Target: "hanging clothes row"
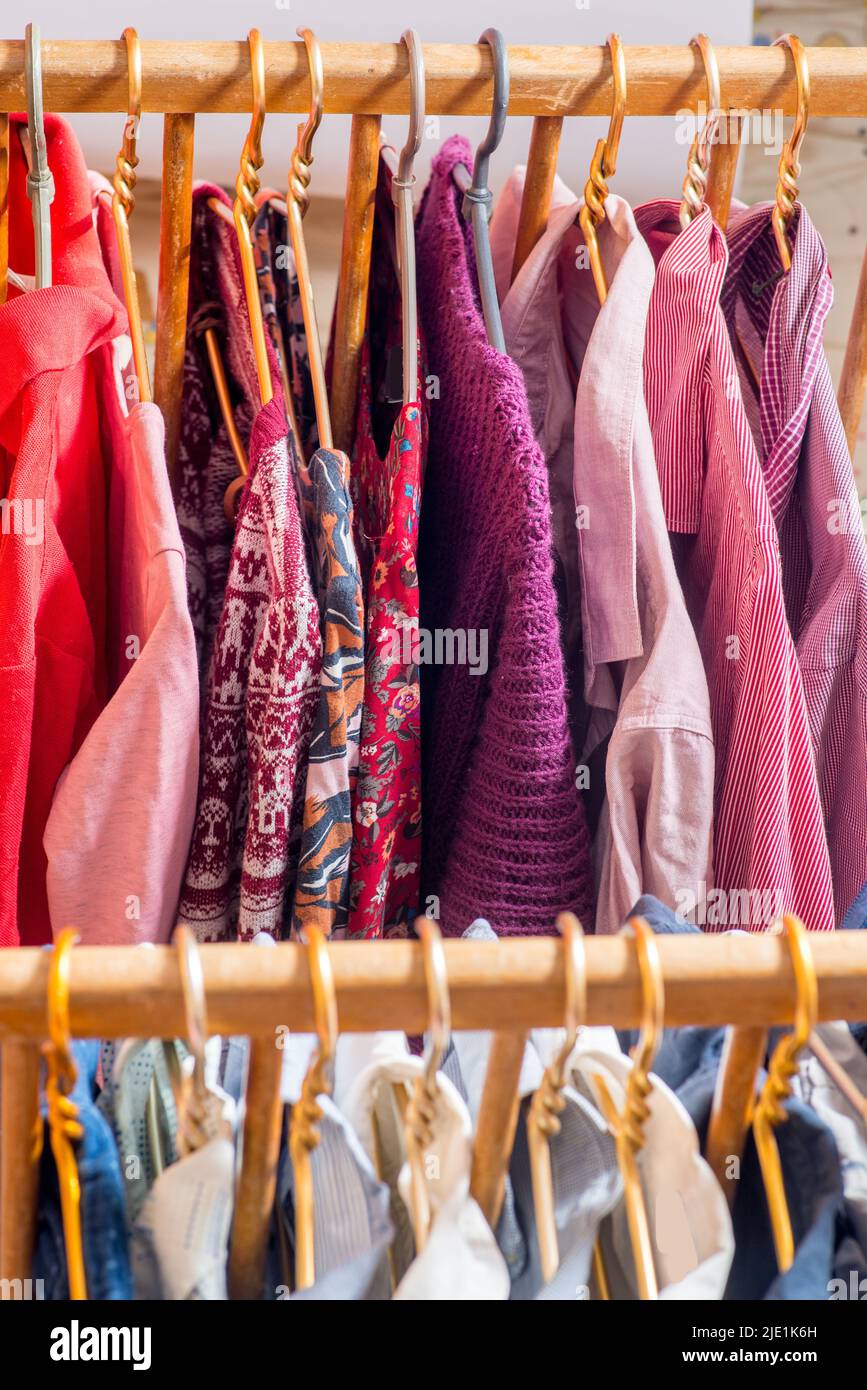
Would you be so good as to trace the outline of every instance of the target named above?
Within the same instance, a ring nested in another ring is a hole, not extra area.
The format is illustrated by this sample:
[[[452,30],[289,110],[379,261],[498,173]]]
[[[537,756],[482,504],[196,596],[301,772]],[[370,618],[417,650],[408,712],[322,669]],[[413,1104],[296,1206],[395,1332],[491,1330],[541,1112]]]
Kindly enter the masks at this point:
[[[661,199],[636,210],[590,181],[583,201],[556,179],[547,228],[512,279],[525,173],[506,181],[488,232],[506,354],[490,346],[462,183],[474,156],[459,136],[438,154],[408,245],[417,246],[417,380],[404,381],[405,247],[396,156],[383,144],[375,200],[368,311],[352,458],[320,445],[311,343],[312,294],[295,265],[302,211],[251,184],[251,259],[271,392],[266,406],[250,322],[250,279],[228,197],[214,184],[195,188],[176,525],[161,482],[159,412],[133,399],[116,238],[106,198],[60,118],[47,118],[47,149],[56,181],[53,294],[96,295],[106,334],[72,353],[89,382],[71,385],[69,445],[56,422],[36,450],[46,486],[25,481],[17,437],[6,445],[11,506],[47,506],[46,524],[77,595],[83,648],[51,628],[61,588],[40,601],[41,549],[3,536],[10,613],[34,608],[6,637],[37,655],[10,663],[10,701],[32,704],[30,744],[17,736],[3,793],[9,825],[4,940],[41,941],[72,919],[91,941],[164,940],[179,917],[204,941],[289,935],[313,921],[332,937],[404,935],[420,909],[459,936],[482,911],[500,934],[546,933],[562,909],[611,932],[645,890],[704,928],[761,928],[790,906],[816,931],[837,926],[867,877],[867,716],[862,668],[867,640],[867,568],[857,495],[820,338],[832,293],[827,258],[806,210],[793,203],[786,228],[792,266],[781,269],[777,203],[733,211],[725,234],[702,203]],[[11,140],[11,261],[32,267],[23,146]],[[105,462],[93,479],[77,464],[78,430],[92,430],[95,382],[116,383],[98,431]],[[12,334],[34,302],[13,290],[5,320]],[[198,680],[178,582],[183,547]],[[155,610],[149,565],[166,568],[164,613]],[[66,227],[93,203],[91,226],[68,250]],[[135,870],[131,874],[127,798],[135,802]],[[625,87],[606,144],[610,176]],[[192,742],[192,706],[200,706],[198,753]]]

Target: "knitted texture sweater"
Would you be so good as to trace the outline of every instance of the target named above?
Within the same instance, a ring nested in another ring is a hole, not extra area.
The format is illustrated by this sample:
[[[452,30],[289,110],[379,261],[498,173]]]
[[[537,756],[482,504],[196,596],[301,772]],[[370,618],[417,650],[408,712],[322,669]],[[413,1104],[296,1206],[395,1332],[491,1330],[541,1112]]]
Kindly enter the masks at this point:
[[[233,542],[233,530],[224,513],[224,492],[239,470],[223,420],[207,352],[204,330],[214,328],[227,378],[235,423],[246,449],[260,397],[236,233],[208,205],[212,198],[231,208],[229,197],[217,186],[201,182],[194,187],[190,254],[189,297],[183,381],[183,399],[178,452],[178,483],[176,508],[186,555],[188,601],[196,639],[203,713],[214,641],[221,614]],[[272,353],[272,375],[276,384],[280,376]]]
[[[545,461],[535,440],[520,368],[489,346],[479,303],[470,231],[460,215],[461,195],[451,175],[457,162],[472,167],[472,151],[464,138],[454,137],[438,153],[417,220],[416,237],[419,310],[428,346],[428,365],[438,391],[430,402],[430,438],[420,530],[419,577],[422,629],[465,631],[468,650],[488,660],[421,667],[424,831],[423,901],[436,894],[443,933],[460,936],[478,915],[487,918],[500,936],[553,933],[557,912],[570,908],[592,921],[593,890],[590,845],[568,732],[566,685],[554,587],[549,487]]]
[[[291,895],[292,831],[299,832],[304,770],[319,685],[321,650],[318,607],[307,572],[299,510],[288,454],[289,445],[279,395],[255,419],[250,442],[250,473],[240,501],[225,598],[215,641],[207,692],[196,819],[179,912],[202,942],[252,937],[260,930],[282,935],[285,894]]]

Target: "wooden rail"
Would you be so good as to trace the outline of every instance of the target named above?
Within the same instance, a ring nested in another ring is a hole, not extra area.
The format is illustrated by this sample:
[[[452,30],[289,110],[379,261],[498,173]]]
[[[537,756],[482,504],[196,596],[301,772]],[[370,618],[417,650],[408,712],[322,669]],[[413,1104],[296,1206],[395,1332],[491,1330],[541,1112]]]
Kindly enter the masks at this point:
[[[250,112],[250,75],[248,45],[242,35],[236,42],[142,41],[142,111],[163,113]],[[611,111],[611,72],[606,47],[510,46],[510,113],[528,115],[601,115]],[[42,39],[44,109],[58,112],[125,111],[128,102],[126,45],[120,40],[60,40]],[[323,43],[325,111],[373,115],[408,112],[409,94],[407,55],[403,44]],[[671,115],[706,98],[705,80],[699,54],[687,45],[667,47],[637,46],[625,48],[628,85],[627,114]],[[492,63],[488,45],[424,45],[427,111],[432,114],[489,114],[492,94]],[[723,103],[728,108],[779,108],[793,115],[797,92],[791,55],[780,47],[717,47]],[[867,115],[867,48],[807,48],[811,80],[811,116]],[[309,107],[308,71],[303,42],[265,43],[267,110],[301,113]],[[24,110],[24,40],[0,40],[0,111]]]
[[[795,986],[785,938],[767,935],[660,936],[658,944],[665,977],[665,1020],[669,1026],[738,1024],[771,1026],[791,1021]],[[563,942],[554,938],[504,938],[497,942],[445,941],[454,1028],[516,1030],[561,1024],[564,1006]],[[73,1037],[184,1036],[185,1026],[177,955],[171,946],[144,950],[128,947],[82,947],[74,951],[71,970],[71,1025]],[[285,942],[266,954],[239,943],[201,947],[210,1028],[217,1033],[272,1037],[279,1027],[312,1032],[314,1019],[306,948]],[[422,1033],[427,1017],[422,951],[417,941],[335,943],[331,949],[341,1031],[392,1029]],[[626,937],[588,938],[588,1022],[630,1028],[640,1021],[640,982],[634,948]],[[867,1018],[867,932],[810,935],[819,982],[821,1018]],[[0,1036],[34,1040],[44,1038],[49,954],[33,947],[0,952]]]

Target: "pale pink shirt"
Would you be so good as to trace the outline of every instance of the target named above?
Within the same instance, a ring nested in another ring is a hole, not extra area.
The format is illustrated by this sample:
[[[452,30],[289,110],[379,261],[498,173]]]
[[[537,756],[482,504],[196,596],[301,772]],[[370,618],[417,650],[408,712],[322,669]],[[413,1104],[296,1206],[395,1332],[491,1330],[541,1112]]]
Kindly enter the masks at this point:
[[[109,671],[114,692],[59,781],[44,835],[50,917],[54,935],[69,924],[77,928],[84,944],[130,944],[167,940],[175,923],[178,897],[191,834],[198,780],[198,674],[194,636],[187,605],[184,553],[166,471],[163,418],[156,404],[137,403],[126,418],[127,450],[117,452],[109,484]],[[118,360],[117,388],[123,393]]]
[[[677,576],[666,527],[643,389],[643,355],[647,310],[654,277],[653,260],[625,201],[610,195],[599,237],[610,293],[600,309],[577,217],[581,205],[558,179],[547,229],[509,289],[508,285],[525,171],[518,168],[503,189],[490,229],[507,349],[524,373],[535,432],[548,462],[553,503],[570,487],[575,534],[568,538],[577,562],[585,697],[590,708],[582,765],[609,739],[605,768],[606,801],[595,837],[598,889],[596,932],[615,932],[641,893],[652,893],[673,908],[688,911],[712,882],[714,755],[708,688],[698,644]]]

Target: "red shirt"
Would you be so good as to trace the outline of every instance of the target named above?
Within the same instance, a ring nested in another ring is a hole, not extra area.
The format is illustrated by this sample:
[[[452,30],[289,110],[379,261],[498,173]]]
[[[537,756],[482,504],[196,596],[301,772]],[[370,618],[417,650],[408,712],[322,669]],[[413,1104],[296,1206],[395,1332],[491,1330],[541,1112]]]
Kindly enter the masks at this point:
[[[781,550],[786,607],[803,679],[829,844],[838,923],[867,880],[867,552],[852,465],[823,346],[823,328],[834,297],[826,250],[805,209],[799,207],[790,273],[782,275],[771,223],[771,204],[734,216],[729,234],[730,262],[722,302],[739,366],[744,399],[759,452]],[[761,376],[758,390],[752,368]]]
[[[57,778],[85,737],[108,694],[106,547],[107,491],[113,448],[123,446],[123,417],[112,368],[111,340],[127,331],[126,313],[109,286],[93,224],[86,166],[75,138],[63,119],[45,117],[48,158],[57,190],[51,207],[53,286],[12,296],[0,309],[0,484],[4,500],[0,522],[0,834],[0,945],[40,944],[51,940],[45,883],[46,863],[42,838]],[[9,266],[21,275],[34,274],[32,210],[25,191],[26,166],[18,133],[26,118],[15,114],[10,121]]]
[[[716,901],[704,924],[713,930],[734,927],[762,930],[780,910],[796,912],[810,929],[829,930],[835,926],[830,867],[802,679],[786,615],[777,534],[762,473],[742,399],[733,354],[719,300],[727,263],[726,242],[707,210],[678,232],[677,203],[659,200],[636,210],[636,219],[657,260],[657,276],[651,297],[645,353],[645,387],[665,511],[681,578],[705,662],[716,751],[714,850]]]

